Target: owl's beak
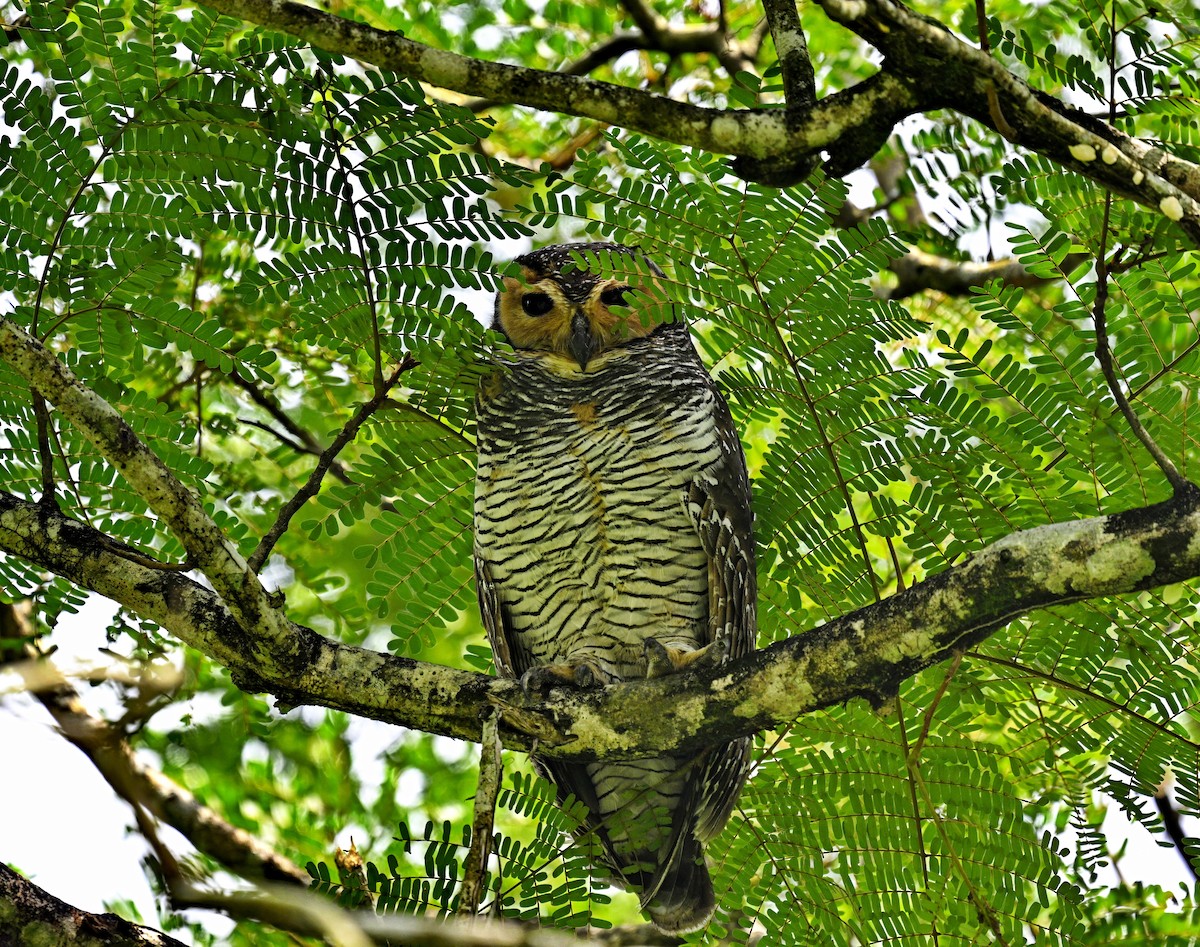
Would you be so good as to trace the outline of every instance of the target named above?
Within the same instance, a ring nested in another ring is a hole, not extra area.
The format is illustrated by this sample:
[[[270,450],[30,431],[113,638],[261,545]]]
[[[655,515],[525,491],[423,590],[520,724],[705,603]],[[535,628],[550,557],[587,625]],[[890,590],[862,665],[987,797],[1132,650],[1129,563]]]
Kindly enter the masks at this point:
[[[583,312],[577,311],[572,318],[570,336],[568,342],[568,349],[582,369],[586,368],[587,363],[598,347],[598,343],[587,317]]]

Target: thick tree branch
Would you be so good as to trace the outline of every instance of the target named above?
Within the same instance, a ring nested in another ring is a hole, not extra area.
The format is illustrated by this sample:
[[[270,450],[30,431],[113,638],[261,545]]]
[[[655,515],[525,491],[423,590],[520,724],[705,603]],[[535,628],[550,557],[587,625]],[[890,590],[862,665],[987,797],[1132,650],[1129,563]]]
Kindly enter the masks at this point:
[[[1193,487],[1166,503],[1108,516],[1038,527],[1015,533],[981,550],[972,559],[878,603],[762,650],[727,667],[602,688],[594,692],[554,691],[544,704],[536,703],[514,682],[344,645],[295,624],[287,647],[249,649],[231,611],[214,594],[181,574],[153,570],[118,556],[96,530],[57,512],[0,492],[0,548],[118,601],[229,667],[240,687],[277,695],[285,705],[315,704],[443,735],[478,741],[482,717],[494,706],[502,709],[501,736],[507,748],[528,750],[537,739],[542,755],[569,759],[624,758],[667,751],[691,751],[708,743],[783,725],[799,715],[862,697],[878,705],[891,697],[908,676],[982,640],[1017,617],[1038,608],[1095,597],[1136,592],[1200,576],[1200,492]]]
[[[958,38],[936,20],[919,15],[896,0],[816,0],[830,18],[855,32],[886,56],[883,69],[914,80],[923,77],[922,109],[947,105],[997,131],[995,113],[997,107],[1007,123],[1010,140],[1095,180],[1114,192],[1152,208],[1180,224],[1194,242],[1200,243],[1200,166],[1176,158],[1034,88],[996,61],[989,53]]]
[[[735,110],[700,107],[648,92],[578,76],[480,60],[425,46],[394,32],[382,30],[288,0],[212,0],[208,5],[218,11],[299,37],[319,47],[400,73],[427,84],[500,103],[516,104],[591,119],[707,151],[735,156],[734,170],[750,179],[785,186],[806,175],[815,157],[825,153],[827,171],[840,176],[860,166],[880,148],[900,120],[916,112],[951,107],[995,129],[994,110],[998,105],[1018,142],[1179,223],[1194,242],[1200,243],[1200,166],[1172,156],[1036,90],[983,51],[959,39],[937,21],[920,16],[895,0],[818,0],[829,17],[861,36],[886,55],[881,71],[849,89],[818,100],[806,115],[791,109],[760,108]]]
[[[461,920],[396,914],[378,915],[372,912],[349,912],[304,891],[277,886],[265,892],[218,893],[193,891],[192,905],[218,911],[237,917],[260,921],[302,935],[329,938],[328,943],[404,944],[408,947],[576,947],[583,942],[610,943],[639,947],[665,943],[663,936],[649,928],[621,928],[582,940],[567,933],[515,923],[476,918]],[[0,944],[87,947],[186,947],[180,941],[151,928],[132,923],[112,914],[93,914],[65,904],[0,862]]]
[[[207,5],[223,13],[294,35],[322,48],[388,69],[437,87],[502,103],[525,105],[627,127],[683,144],[693,144],[721,153],[766,153],[771,144],[784,145],[782,123],[760,111],[734,112],[698,107],[651,93],[577,76],[479,60],[423,45],[394,32],[382,30],[288,0],[217,0]]]
[[[259,640],[277,650],[289,641],[289,626],[257,578],[199,501],[137,436],[118,411],[88,388],[40,342],[10,319],[0,316],[0,357],[31,384],[105,457],[180,541],[192,562],[202,571],[246,631],[246,643],[254,646]]]
[[[627,758],[673,750],[693,751],[707,744],[785,724],[799,715],[861,697],[879,705],[896,694],[902,681],[953,653],[974,645],[1015,618],[1036,608],[1089,598],[1139,591],[1200,576],[1200,490],[1184,483],[1170,502],[1114,515],[1038,527],[1011,535],[978,552],[972,559],[880,602],[719,669],[686,673],[582,693],[557,692],[544,704],[534,703],[515,683],[339,644],[285,619],[271,606],[276,623],[266,634],[247,622],[265,593],[193,498],[104,400],[81,384],[53,354],[12,322],[0,316],[0,356],[32,383],[126,476],[151,507],[169,521],[186,548],[207,559],[212,592],[177,572],[158,569],[124,555],[122,544],[56,510],[0,491],[0,550],[21,557],[130,608],[226,666],[243,689],[273,693],[286,705],[317,704],[435,733],[478,741],[483,717],[499,706],[504,744],[566,759]]]
[[[399,913],[378,914],[372,911],[345,911],[331,902],[310,893],[276,886],[260,892],[213,893],[196,890],[188,892],[190,905],[220,911],[232,917],[258,921],[303,936],[322,938],[323,943],[352,947],[364,941],[386,947],[577,947],[582,944],[614,942],[603,932],[585,939],[558,930],[487,918],[440,918]],[[633,937],[617,942],[636,947],[651,947],[663,941],[649,925],[639,928],[623,928]],[[647,936],[636,936],[643,929]]]
[[[582,117],[642,132],[664,140],[743,158],[742,170],[775,182],[794,181],[806,174],[813,157],[826,148],[854,153],[847,161],[855,167],[876,151],[897,121],[919,109],[916,92],[908,81],[880,74],[853,88],[818,101],[805,121],[777,109],[729,110],[696,106],[644,91],[573,75],[480,60],[425,46],[401,35],[337,16],[288,0],[214,0],[207,5],[223,13],[296,36],[322,48],[379,66],[432,85],[498,103],[517,104]],[[695,30],[697,38],[709,35],[707,26]]]
[[[77,945],[81,947],[99,947],[111,945],[126,947],[186,947],[183,943],[158,931],[126,920],[114,914],[95,914],[78,909],[56,898],[0,862],[0,944],[28,944]]]

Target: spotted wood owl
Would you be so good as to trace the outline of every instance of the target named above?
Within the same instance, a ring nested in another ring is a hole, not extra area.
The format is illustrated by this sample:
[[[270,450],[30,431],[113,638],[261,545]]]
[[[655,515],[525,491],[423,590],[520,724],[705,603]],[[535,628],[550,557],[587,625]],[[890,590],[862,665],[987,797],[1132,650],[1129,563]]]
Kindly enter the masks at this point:
[[[721,663],[748,653],[756,644],[756,586],[749,482],[743,452],[728,409],[692,345],[688,326],[662,291],[663,272],[638,251],[614,243],[550,246],[518,258],[522,278],[507,277],[496,300],[494,323],[515,351],[498,357],[496,371],[482,382],[477,398],[478,460],[475,505],[475,565],[481,611],[500,674],[521,678],[526,687],[597,686],[674,672],[696,661]],[[750,740],[740,739],[688,755],[666,753],[643,759],[581,763],[534,759],[564,798],[571,793],[590,810],[583,832],[595,833],[614,881],[639,892],[643,908],[659,929],[677,933],[699,929],[712,917],[716,899],[702,849],[725,825],[746,775]]]

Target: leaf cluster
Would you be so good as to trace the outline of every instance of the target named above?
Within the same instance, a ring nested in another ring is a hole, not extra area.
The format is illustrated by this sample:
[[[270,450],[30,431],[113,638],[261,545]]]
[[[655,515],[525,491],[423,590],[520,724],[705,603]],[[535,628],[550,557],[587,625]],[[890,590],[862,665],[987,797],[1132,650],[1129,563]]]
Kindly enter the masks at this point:
[[[1125,390],[1162,447],[1194,476],[1200,292],[1195,260],[1160,219],[1117,203],[1102,240],[1104,197],[1079,178],[946,119],[907,140],[923,149],[910,181],[945,184],[955,227],[899,234],[882,216],[839,230],[846,185],[823,179],[780,192],[731,177],[723,160],[613,133],[564,173],[505,160],[543,152],[556,127],[520,117],[496,132],[469,108],[432,100],[417,86],[195,8],[141,1],[33,5],[27,53],[0,64],[0,106],[11,131],[0,140],[0,273],[8,309],[124,415],[248,555],[334,436],[398,363],[413,361],[279,542],[264,574],[287,595],[289,614],[332,636],[438,662],[487,667],[472,592],[473,388],[499,338],[484,331],[499,263],[532,239],[610,239],[639,246],[665,269],[664,290],[729,399],[752,465],[759,551],[761,645],[794,635],[944,569],[1010,531],[1163,500],[1166,486],[1119,416],[1094,360],[1095,257],[1104,240],[1123,255],[1110,289],[1108,320]],[[1170,775],[1183,811],[1200,815],[1195,614],[1200,592],[1190,584],[1134,598],[1066,606],[1014,623],[949,670],[935,667],[907,684],[887,717],[854,705],[807,717],[760,740],[753,777],[713,855],[720,910],[709,936],[744,942],[757,922],[777,944],[1100,942],[1133,929],[1192,943],[1198,927],[1157,892],[1094,881],[1112,860],[1095,815],[1106,803],[1152,825],[1143,804]],[[344,717],[281,714],[191,655],[185,712],[158,720],[138,738],[207,803],[312,867],[317,888],[350,899],[322,858],[340,832],[353,830],[369,853],[367,883],[381,911],[456,912],[473,775],[462,750],[431,738],[353,730]],[[520,774],[505,786],[484,910],[556,926],[605,926],[630,914],[596,871],[577,809],[555,806],[549,785]],[[1101,49],[1121,26],[1123,120],[1191,152],[1189,33],[1165,47],[1150,24],[1120,4],[1077,11],[1081,54],[1039,45],[1050,3],[1019,31],[992,24],[997,52],[1077,94],[1107,95]],[[73,428],[40,416],[29,388],[0,367],[0,481],[9,492],[54,502],[123,542],[168,561],[183,558],[178,544]],[[1005,227],[1013,254],[1050,284],[1035,291],[993,283],[966,300],[885,301],[874,280],[895,256],[1019,207],[1026,215]],[[534,65],[575,55],[582,39],[618,25],[608,8],[548,4],[543,14],[570,25],[538,42],[527,29],[502,41]],[[531,12],[517,1],[494,6],[464,4],[419,22],[439,46],[457,21],[474,42]],[[4,557],[0,577],[5,594],[38,595],[47,621],[80,605],[83,594]],[[118,622],[114,646],[141,653],[172,648],[151,629]]]

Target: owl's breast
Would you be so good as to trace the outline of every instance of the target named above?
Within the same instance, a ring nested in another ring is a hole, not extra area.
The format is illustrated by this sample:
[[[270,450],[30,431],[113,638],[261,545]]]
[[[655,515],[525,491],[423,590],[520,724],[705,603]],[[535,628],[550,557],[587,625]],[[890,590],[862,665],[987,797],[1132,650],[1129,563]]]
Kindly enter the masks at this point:
[[[538,663],[589,656],[623,677],[643,673],[642,640],[652,636],[675,646],[699,647],[707,616],[708,562],[684,501],[688,484],[720,459],[710,390],[704,386],[672,386],[670,390],[644,385],[574,385],[531,391],[515,385],[479,411],[479,463],[476,496],[476,554],[486,561],[516,636]]]

